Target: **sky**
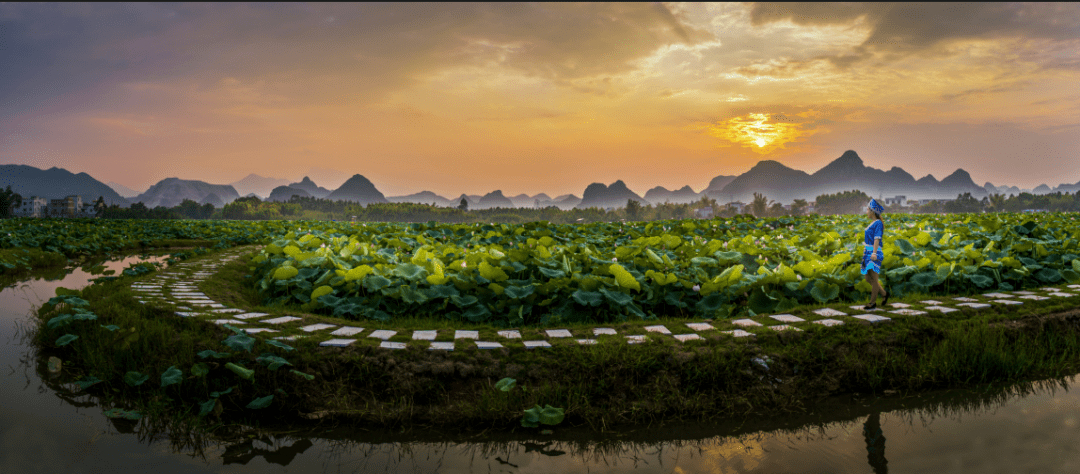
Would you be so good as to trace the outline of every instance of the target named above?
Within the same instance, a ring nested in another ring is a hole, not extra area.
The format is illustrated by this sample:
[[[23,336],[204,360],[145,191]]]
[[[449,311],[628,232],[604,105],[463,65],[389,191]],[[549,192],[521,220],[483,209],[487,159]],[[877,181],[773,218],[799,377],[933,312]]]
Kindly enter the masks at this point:
[[[142,191],[163,178],[176,177],[226,185],[250,174],[294,180],[311,173],[317,184],[333,189],[354,174],[362,174],[389,196],[429,190],[448,197],[502,190],[505,195],[581,193],[589,183],[622,180],[640,196],[654,186],[702,190],[714,176],[742,174],[764,159],[811,173],[853,149],[866,165],[885,170],[897,165],[917,178],[930,174],[940,179],[963,167],[979,185],[1053,186],[1080,181],[1080,8],[1075,4],[816,3],[378,4],[0,3],[0,163],[63,168]]]

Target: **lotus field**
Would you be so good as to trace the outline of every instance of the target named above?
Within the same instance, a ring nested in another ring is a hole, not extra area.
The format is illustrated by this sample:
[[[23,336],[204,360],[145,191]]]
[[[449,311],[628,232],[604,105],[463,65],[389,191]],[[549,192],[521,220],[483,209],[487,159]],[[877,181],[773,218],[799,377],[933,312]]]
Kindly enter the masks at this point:
[[[663,317],[717,318],[785,311],[798,305],[868,300],[869,288],[860,272],[863,232],[869,221],[863,216],[810,216],[797,218],[692,220],[645,223],[605,223],[561,226],[540,222],[517,225],[357,224],[304,223],[269,243],[254,260],[254,282],[270,304],[301,304],[305,310],[345,317],[384,320],[404,316],[443,317],[503,326],[585,321],[604,322]],[[955,294],[1017,289],[1080,279],[1080,231],[1075,214],[1042,214],[900,215],[887,217],[884,244],[883,285],[898,297],[910,293]]]

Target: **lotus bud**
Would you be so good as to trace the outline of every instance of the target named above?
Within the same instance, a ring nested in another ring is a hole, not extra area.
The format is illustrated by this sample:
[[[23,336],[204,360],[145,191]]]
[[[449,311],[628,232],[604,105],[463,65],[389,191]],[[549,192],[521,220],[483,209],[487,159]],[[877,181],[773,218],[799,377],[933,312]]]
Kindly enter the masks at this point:
[[[612,260],[613,262],[617,262],[617,258],[612,258]]]
[[[694,285],[692,289],[695,292],[699,292],[700,290],[700,285]]]

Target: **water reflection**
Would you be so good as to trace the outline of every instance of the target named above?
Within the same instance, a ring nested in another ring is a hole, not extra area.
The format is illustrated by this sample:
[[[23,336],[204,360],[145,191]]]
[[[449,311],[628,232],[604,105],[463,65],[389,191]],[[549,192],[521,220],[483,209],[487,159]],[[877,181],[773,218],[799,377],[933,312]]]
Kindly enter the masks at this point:
[[[725,423],[684,423],[600,433],[558,426],[551,435],[540,435],[534,430],[480,433],[441,429],[369,430],[350,425],[253,429],[241,426],[223,426],[208,434],[152,418],[130,421],[105,418],[95,397],[69,390],[21,340],[30,309],[53,294],[56,286],[81,287],[92,276],[83,268],[32,278],[0,290],[0,334],[6,342],[0,349],[0,412],[0,472],[84,472],[98,470],[144,470],[149,464],[162,474],[174,472],[504,472],[697,472],[894,472],[1080,472],[1080,451],[1071,441],[1080,435],[1080,398],[1067,391],[1074,378],[882,398],[850,396],[817,403],[812,412],[790,416],[736,420]],[[105,264],[121,270],[134,260]]]

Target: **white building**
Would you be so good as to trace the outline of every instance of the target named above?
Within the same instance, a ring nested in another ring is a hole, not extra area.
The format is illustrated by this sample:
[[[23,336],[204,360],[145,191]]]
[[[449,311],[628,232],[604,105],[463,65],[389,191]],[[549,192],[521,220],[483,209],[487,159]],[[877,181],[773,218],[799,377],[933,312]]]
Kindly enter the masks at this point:
[[[884,205],[892,205],[907,206],[907,201],[906,196],[899,195],[891,198],[884,198]]]
[[[710,207],[695,209],[695,217],[701,219],[709,219],[713,218],[713,209]]]
[[[730,202],[726,204],[726,205],[735,210],[736,214],[742,214],[746,204],[738,201]]]
[[[28,199],[23,199],[21,206],[14,210],[13,214],[18,217],[44,217],[47,212],[47,207],[49,203],[49,200],[45,198],[40,198],[36,196],[33,196]]]

